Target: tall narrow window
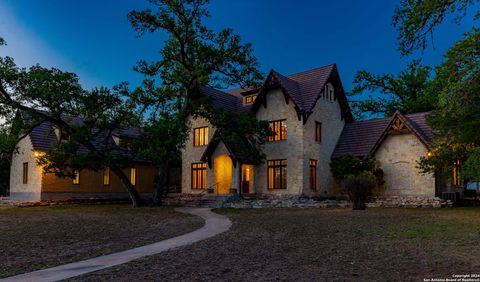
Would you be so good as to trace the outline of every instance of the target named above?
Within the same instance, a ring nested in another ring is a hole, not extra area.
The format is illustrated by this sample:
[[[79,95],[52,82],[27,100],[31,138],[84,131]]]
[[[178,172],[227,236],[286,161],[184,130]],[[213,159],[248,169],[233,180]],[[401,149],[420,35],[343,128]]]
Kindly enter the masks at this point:
[[[192,189],[206,189],[206,163],[192,163],[191,172],[191,185]]]
[[[310,159],[309,163],[310,181],[310,188],[312,191],[316,191],[317,189],[317,160]]]
[[[106,185],[110,185],[110,171],[109,167],[106,167],[103,172],[103,184]]]
[[[268,189],[287,189],[287,160],[283,159],[281,160],[271,160],[267,162],[268,170],[268,177],[267,182]]]
[[[459,187],[462,185],[461,176],[461,162],[462,161],[458,160],[454,162],[453,177],[454,186],[458,188]]]
[[[26,162],[24,163],[23,164],[23,172],[22,174],[23,178],[22,180],[23,184],[28,184],[28,163]]]
[[[321,142],[322,130],[322,124],[323,123],[315,121],[315,141],[317,142]]]
[[[136,168],[131,168],[130,171],[130,181],[133,186],[137,185],[136,184]]]
[[[74,177],[72,181],[73,184],[76,185],[80,184],[80,174],[79,170],[74,170]]]
[[[286,120],[276,120],[278,121],[273,121],[269,122],[270,130],[272,131],[272,135],[268,137],[268,141],[271,142],[275,141],[286,140],[287,138],[287,125]]]
[[[208,127],[200,127],[198,128],[194,128],[193,139],[193,146],[203,146],[208,145],[209,140],[208,137]]]

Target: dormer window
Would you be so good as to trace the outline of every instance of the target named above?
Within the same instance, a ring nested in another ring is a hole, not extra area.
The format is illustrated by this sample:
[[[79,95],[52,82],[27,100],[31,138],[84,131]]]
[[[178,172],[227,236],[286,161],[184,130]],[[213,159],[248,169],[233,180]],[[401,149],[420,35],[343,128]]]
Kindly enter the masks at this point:
[[[257,96],[257,94],[253,95],[251,95],[244,97],[244,103],[247,104],[251,104],[256,100]]]

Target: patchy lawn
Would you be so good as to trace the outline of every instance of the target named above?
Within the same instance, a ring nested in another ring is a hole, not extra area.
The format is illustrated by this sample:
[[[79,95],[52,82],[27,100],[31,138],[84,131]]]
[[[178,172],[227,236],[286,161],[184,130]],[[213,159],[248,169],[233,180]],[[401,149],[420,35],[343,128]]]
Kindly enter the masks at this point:
[[[89,258],[140,246],[183,234],[195,230],[203,225],[203,220],[197,217],[174,212],[172,208],[146,208],[134,209],[129,205],[69,205],[23,208],[14,208],[0,209],[0,234],[1,238],[0,269],[0,277],[4,277]]]
[[[454,209],[370,209],[366,211],[311,209],[234,210],[224,209],[216,211],[229,216],[235,223],[230,231],[199,243],[72,279],[78,281],[137,281],[141,280],[200,281],[223,280],[233,281],[278,280],[388,281],[396,280],[421,281],[425,278],[450,278],[454,274],[480,273],[480,208]]]

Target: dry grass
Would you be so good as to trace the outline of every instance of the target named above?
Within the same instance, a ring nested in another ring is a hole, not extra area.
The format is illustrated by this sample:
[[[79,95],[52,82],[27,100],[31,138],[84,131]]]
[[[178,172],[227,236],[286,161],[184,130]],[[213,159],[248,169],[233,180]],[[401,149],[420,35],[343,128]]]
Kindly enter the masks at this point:
[[[75,278],[76,281],[137,281],[141,280],[196,281],[213,281],[217,280],[240,281],[277,280],[328,281],[421,281],[425,278],[447,278],[453,274],[480,273],[480,245],[478,241],[480,233],[480,208],[466,208],[462,209],[370,209],[366,211],[311,209],[234,210],[226,209],[217,211],[230,217],[235,225],[228,232],[199,243],[87,275]]]
[[[144,245],[189,232],[200,227],[204,222],[199,218],[174,212],[172,208],[148,208],[134,209],[129,205],[73,205],[21,208],[0,209],[0,234],[1,238],[0,271],[0,277],[3,277],[80,260]]]

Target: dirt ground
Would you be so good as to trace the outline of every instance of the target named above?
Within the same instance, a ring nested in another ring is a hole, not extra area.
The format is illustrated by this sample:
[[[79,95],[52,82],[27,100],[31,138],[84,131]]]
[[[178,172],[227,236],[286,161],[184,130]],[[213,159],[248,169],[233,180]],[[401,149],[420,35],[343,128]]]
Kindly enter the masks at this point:
[[[203,220],[197,217],[174,212],[172,208],[145,208],[133,209],[130,205],[72,205],[19,208],[0,208],[0,234],[1,238],[0,267],[0,277],[4,277],[93,257],[123,250],[159,241],[195,230],[203,225]]]
[[[353,211],[345,209],[281,209],[259,210],[217,210],[232,219],[234,225],[230,231],[198,243],[115,267],[75,278],[71,281],[269,281],[421,281],[425,278],[450,278],[456,274],[480,273],[480,212],[480,208],[426,209],[372,209],[365,211]]]

